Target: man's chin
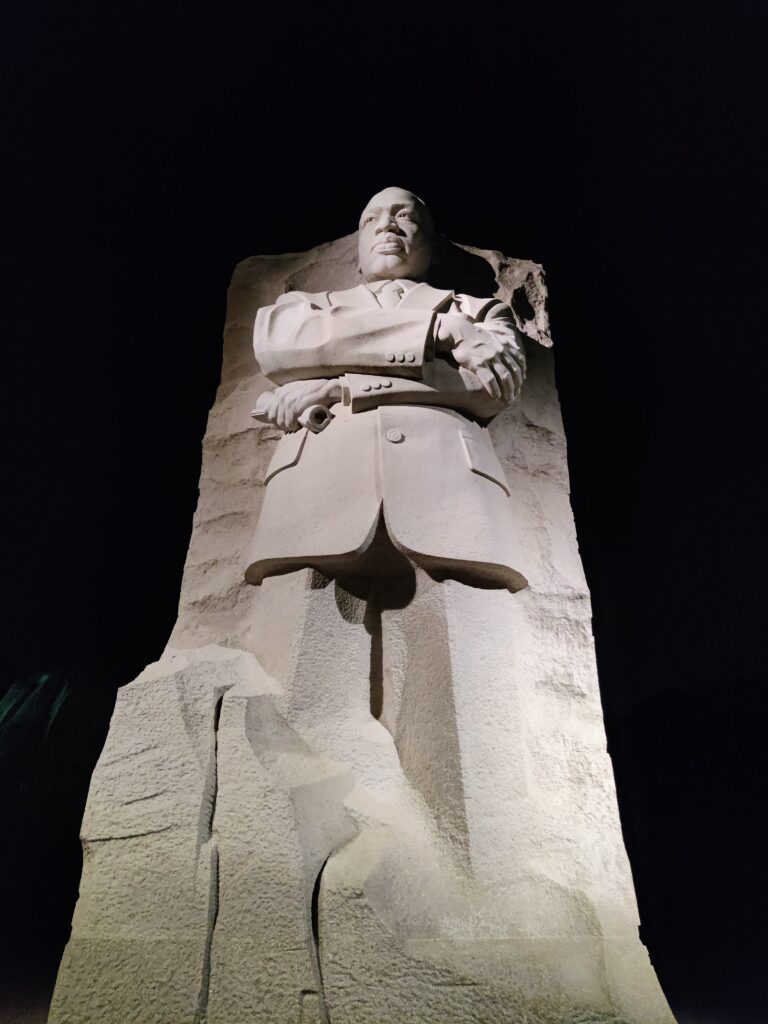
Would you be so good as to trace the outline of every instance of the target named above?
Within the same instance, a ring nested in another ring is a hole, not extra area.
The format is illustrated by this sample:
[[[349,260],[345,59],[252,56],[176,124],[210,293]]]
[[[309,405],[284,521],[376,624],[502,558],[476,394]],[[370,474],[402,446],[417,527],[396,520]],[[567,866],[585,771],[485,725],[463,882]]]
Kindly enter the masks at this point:
[[[387,279],[406,278],[410,277],[410,269],[407,261],[403,260],[402,256],[398,254],[378,254],[370,261],[367,275],[368,279]]]

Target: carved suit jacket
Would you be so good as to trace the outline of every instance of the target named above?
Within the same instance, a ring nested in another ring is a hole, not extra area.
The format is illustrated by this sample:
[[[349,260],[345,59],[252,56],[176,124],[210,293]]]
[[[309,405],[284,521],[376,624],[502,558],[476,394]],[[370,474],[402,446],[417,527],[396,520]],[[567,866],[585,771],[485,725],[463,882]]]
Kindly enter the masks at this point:
[[[262,373],[277,385],[303,379],[340,377],[344,400],[332,408],[333,420],[317,435],[304,428],[281,437],[265,476],[266,490],[246,572],[246,581],[259,585],[265,577],[309,566],[334,573],[350,568],[372,540],[382,509],[391,541],[415,562],[437,574],[479,584],[518,590],[526,585],[508,485],[485,426],[507,403],[489,396],[474,374],[433,355],[432,328],[437,312],[462,312],[480,329],[503,334],[517,356],[519,387],[525,372],[525,358],[509,309],[495,299],[481,299],[419,284],[406,291],[397,307],[384,310],[367,286],[327,293],[291,292],[257,312],[253,348]]]

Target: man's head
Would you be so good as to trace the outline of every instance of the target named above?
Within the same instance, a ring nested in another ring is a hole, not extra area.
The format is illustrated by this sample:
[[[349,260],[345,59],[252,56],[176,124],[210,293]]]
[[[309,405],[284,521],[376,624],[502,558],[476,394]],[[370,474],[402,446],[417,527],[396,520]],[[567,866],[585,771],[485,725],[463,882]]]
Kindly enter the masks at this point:
[[[359,226],[359,263],[362,276],[368,281],[402,278],[418,280],[425,277],[430,267],[434,229],[431,216],[423,201],[409,191],[390,186],[373,196],[362,213]]]

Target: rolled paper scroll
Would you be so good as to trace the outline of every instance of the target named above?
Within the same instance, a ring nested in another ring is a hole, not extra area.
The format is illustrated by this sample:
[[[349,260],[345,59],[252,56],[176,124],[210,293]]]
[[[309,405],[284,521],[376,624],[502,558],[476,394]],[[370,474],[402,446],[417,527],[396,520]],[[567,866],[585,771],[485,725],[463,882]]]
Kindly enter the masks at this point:
[[[298,418],[299,423],[314,433],[319,433],[327,426],[331,419],[331,414],[326,406],[319,404],[315,404],[308,407]]]
[[[313,433],[319,433],[327,426],[332,417],[330,411],[326,406],[319,404],[313,404],[303,411],[298,418],[298,422],[300,426],[305,427]],[[259,422],[268,423],[269,419],[266,413],[261,410],[257,400],[257,405],[251,412],[251,416]]]

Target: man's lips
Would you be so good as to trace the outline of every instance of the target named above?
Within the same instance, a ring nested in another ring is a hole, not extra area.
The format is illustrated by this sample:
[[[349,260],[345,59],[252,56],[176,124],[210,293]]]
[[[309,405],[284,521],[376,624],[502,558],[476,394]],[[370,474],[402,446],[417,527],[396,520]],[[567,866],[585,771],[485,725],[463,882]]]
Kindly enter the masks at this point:
[[[404,247],[402,241],[398,238],[393,236],[394,237],[386,238],[376,243],[373,247],[373,251],[381,253],[391,253],[403,251]]]

